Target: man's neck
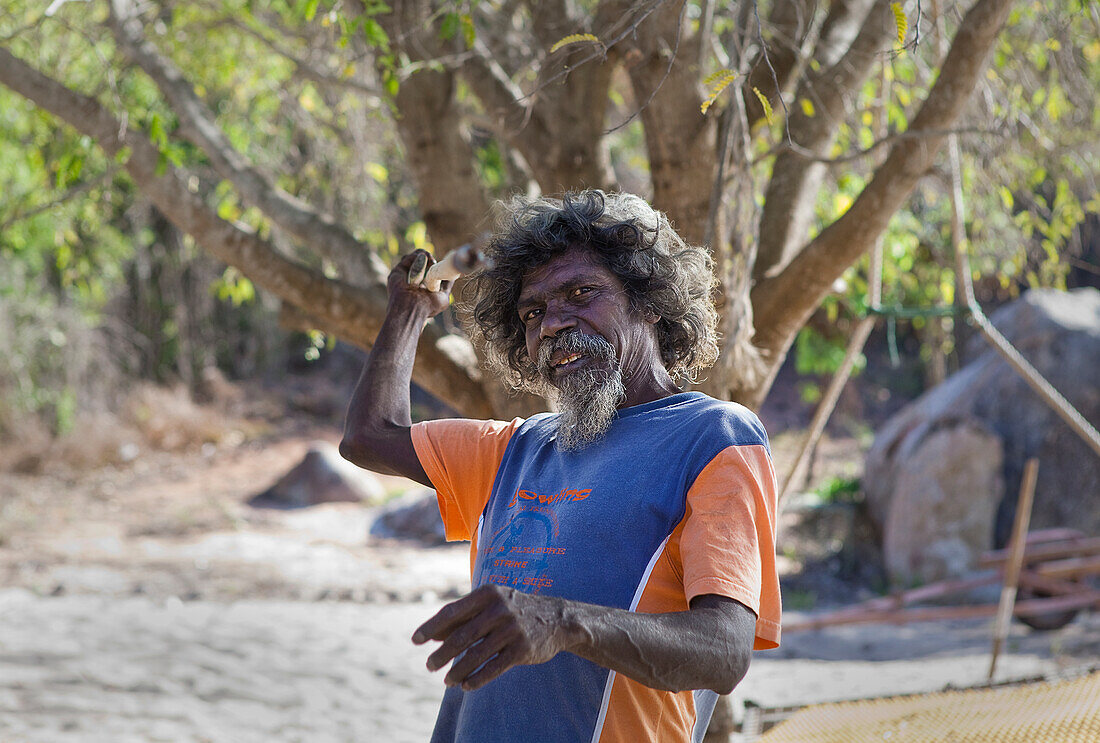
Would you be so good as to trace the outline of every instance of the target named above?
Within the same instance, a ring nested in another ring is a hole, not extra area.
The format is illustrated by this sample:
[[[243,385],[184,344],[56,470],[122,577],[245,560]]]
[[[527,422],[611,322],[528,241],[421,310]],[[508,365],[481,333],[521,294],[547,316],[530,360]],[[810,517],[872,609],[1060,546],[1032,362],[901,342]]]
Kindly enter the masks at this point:
[[[626,395],[623,401],[617,406],[620,410],[664,398],[681,392],[663,367],[660,367],[659,371],[640,379],[624,380],[626,388]]]

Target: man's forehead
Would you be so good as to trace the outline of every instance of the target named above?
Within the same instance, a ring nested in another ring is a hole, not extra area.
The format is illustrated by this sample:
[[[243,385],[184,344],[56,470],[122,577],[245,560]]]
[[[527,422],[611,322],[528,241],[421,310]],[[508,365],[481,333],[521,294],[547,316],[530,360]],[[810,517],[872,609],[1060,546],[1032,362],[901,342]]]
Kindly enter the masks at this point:
[[[585,247],[575,247],[555,256],[546,262],[528,271],[521,280],[520,293],[521,300],[526,296],[557,285],[569,283],[583,279],[614,278],[614,274],[605,266],[595,251]]]

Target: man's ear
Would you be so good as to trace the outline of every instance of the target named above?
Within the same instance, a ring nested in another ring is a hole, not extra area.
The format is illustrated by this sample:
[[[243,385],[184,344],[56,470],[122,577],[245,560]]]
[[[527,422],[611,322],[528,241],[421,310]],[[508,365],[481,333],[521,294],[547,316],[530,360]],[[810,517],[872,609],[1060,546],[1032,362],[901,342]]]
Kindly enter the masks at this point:
[[[643,313],[643,317],[646,322],[650,324],[655,324],[659,322],[661,318],[659,314],[651,307],[649,307],[644,309]]]

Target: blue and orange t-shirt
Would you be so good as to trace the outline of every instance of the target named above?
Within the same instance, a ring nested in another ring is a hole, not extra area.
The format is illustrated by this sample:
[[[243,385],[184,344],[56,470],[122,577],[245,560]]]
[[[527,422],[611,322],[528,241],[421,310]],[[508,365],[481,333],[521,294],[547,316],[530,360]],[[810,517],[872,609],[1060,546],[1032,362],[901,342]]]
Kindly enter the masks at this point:
[[[687,392],[621,410],[604,438],[578,452],[560,452],[554,444],[555,417],[547,414],[512,421],[438,420],[412,426],[414,449],[437,492],[448,540],[471,540],[472,586],[493,582],[520,590],[646,613],[685,611],[696,595],[717,594],[735,599],[757,613],[755,649],[776,648],[780,635],[780,594],[775,562],[776,487],[766,434],[757,417],[740,405],[715,400],[699,392]],[[658,691],[569,653],[562,653],[545,664],[514,667],[483,688],[469,693],[452,687],[446,693],[432,741],[701,741],[718,695],[710,691]]]

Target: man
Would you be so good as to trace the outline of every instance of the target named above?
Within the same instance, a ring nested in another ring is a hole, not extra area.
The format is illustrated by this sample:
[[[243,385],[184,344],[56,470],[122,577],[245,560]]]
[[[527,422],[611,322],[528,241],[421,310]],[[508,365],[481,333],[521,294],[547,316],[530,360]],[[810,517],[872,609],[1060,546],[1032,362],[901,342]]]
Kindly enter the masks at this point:
[[[752,649],[775,647],[779,640],[779,592],[774,560],[775,483],[764,430],[752,412],[695,392],[681,392],[675,381],[716,360],[715,313],[711,300],[715,282],[706,250],[684,244],[664,218],[636,196],[587,191],[558,200],[513,200],[500,232],[487,248],[494,265],[476,281],[473,317],[490,358],[515,384],[552,395],[560,412],[509,421],[440,420],[411,425],[408,391],[417,338],[426,320],[447,307],[449,286],[433,292],[406,284],[412,254],[400,261],[389,279],[390,307],[350,405],[341,453],[362,467],[408,477],[435,488],[449,539],[470,539],[473,592],[442,609],[413,633],[413,642],[442,641],[427,660],[432,671],[451,663],[434,741],[700,741],[719,693],[729,693],[746,673]]]

